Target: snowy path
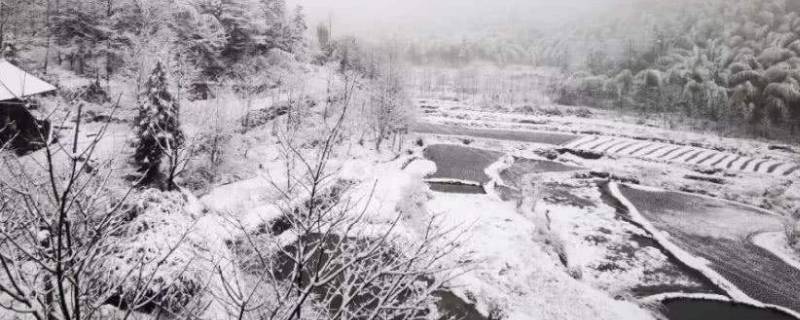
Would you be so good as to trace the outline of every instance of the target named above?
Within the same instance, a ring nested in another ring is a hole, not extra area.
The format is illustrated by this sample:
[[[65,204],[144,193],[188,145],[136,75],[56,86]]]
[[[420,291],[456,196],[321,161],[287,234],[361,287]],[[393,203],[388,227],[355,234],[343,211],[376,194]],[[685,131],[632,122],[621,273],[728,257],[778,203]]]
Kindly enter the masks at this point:
[[[770,304],[785,307],[800,313],[800,271],[769,252],[751,243],[751,236],[762,232],[779,230],[783,227],[780,218],[759,210],[742,205],[702,197],[690,196],[682,193],[653,191],[622,187],[621,191],[656,228],[670,235],[670,240],[678,246],[693,255],[707,260],[710,268],[722,276],[751,298]]]
[[[641,158],[666,162],[695,165],[728,170],[752,172],[787,176],[800,170],[800,166],[796,164],[772,160],[764,158],[745,157],[730,153],[691,146],[684,146],[650,141],[616,137],[602,136],[586,136],[563,145],[566,148],[577,150]]]

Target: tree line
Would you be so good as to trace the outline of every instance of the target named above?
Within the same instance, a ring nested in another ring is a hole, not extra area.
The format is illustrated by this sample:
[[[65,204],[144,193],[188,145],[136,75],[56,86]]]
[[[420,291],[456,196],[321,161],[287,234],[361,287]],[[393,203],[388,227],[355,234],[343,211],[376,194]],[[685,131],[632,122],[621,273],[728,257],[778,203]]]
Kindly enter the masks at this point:
[[[596,50],[587,55],[583,70],[561,83],[555,91],[560,102],[570,104],[586,104],[639,111],[646,114],[665,113],[676,113],[689,118],[706,119],[725,129],[744,127],[751,133],[771,137],[790,137],[800,130],[800,16],[794,3],[781,0],[758,0],[754,1],[734,1],[690,2],[674,4],[652,20],[637,38],[621,42],[616,51]]]
[[[0,14],[0,47],[7,58],[14,59],[19,52],[39,49],[44,51],[40,60],[42,70],[46,73],[53,63],[69,68],[79,74],[107,80],[117,74],[135,77],[141,87],[157,61],[166,62],[172,74],[183,80],[193,94],[203,97],[209,95],[208,84],[230,75],[237,64],[245,62],[248,57],[263,56],[276,51],[299,55],[305,51],[304,34],[307,28],[301,6],[290,12],[284,0],[261,0],[257,1],[227,0],[47,0],[32,1],[12,0],[3,2]]]

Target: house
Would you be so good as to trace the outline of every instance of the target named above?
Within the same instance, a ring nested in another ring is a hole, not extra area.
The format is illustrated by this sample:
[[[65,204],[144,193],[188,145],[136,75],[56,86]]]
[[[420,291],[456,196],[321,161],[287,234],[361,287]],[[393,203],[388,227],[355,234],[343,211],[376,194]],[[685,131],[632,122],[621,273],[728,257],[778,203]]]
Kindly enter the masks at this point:
[[[35,105],[30,99],[31,97],[54,91],[56,87],[24,71],[5,60],[0,59],[0,146],[7,150],[13,150],[18,154],[24,154],[41,148],[44,144],[44,137],[49,136],[50,126],[49,121],[36,119],[30,111]]]

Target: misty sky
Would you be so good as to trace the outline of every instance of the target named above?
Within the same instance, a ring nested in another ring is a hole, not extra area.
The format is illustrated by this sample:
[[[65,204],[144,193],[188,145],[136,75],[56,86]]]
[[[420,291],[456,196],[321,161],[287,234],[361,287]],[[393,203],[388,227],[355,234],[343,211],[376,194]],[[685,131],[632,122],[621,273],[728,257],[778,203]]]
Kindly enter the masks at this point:
[[[327,21],[330,15],[333,19],[334,32],[338,35],[353,34],[364,37],[394,35],[404,36],[415,35],[444,37],[449,36],[459,37],[468,34],[506,28],[545,28],[578,19],[588,14],[597,14],[614,5],[633,0],[287,0],[290,5],[303,5],[312,26],[322,21]]]

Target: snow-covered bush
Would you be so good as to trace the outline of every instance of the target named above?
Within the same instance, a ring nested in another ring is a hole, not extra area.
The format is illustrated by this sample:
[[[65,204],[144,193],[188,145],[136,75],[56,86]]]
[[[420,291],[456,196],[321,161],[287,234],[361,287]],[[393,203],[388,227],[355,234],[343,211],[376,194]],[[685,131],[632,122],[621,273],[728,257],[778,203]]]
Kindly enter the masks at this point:
[[[102,264],[107,273],[100,278],[112,304],[145,311],[157,308],[174,312],[178,312],[204,290],[214,270],[213,255],[225,250],[193,229],[193,221],[201,213],[188,211],[186,195],[176,191],[164,192],[154,189],[149,189],[138,195],[130,209],[131,221],[123,226],[117,235],[112,250],[113,254],[106,258]]]

